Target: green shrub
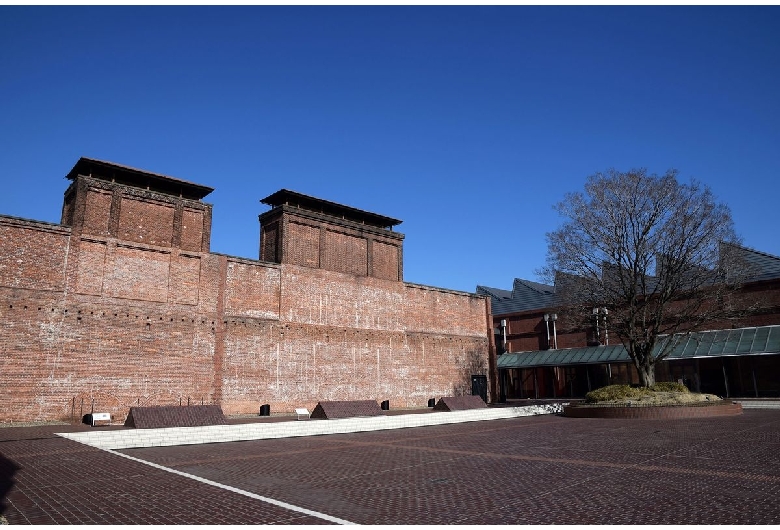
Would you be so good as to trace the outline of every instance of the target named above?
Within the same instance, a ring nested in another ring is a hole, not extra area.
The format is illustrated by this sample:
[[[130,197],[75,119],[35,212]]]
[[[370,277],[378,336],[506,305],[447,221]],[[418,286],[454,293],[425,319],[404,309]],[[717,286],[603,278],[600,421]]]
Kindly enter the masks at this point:
[[[659,382],[649,388],[651,391],[658,392],[672,392],[689,393],[689,389],[685,385],[675,382]]]
[[[630,385],[611,385],[600,388],[587,393],[585,397],[585,403],[593,403],[617,401],[631,399],[638,399],[647,394],[653,392],[670,392],[689,393],[689,390],[682,384],[674,382],[659,382],[649,388],[639,387],[633,387]]]
[[[627,399],[633,399],[638,398],[648,391],[642,388],[634,388],[629,385],[610,385],[591,391],[586,394],[585,399],[585,403],[594,403]]]

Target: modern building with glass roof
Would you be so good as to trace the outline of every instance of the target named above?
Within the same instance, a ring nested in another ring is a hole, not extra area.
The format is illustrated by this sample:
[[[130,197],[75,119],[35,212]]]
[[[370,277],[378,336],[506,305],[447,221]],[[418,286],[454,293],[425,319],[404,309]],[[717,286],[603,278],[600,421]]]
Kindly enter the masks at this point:
[[[610,337],[605,320],[597,320],[604,328],[596,331],[594,340],[593,330],[562,331],[555,323],[560,306],[554,286],[515,278],[512,291],[482,286],[477,286],[476,293],[490,297],[498,355],[497,366],[501,397],[510,398],[540,398],[581,397],[590,390],[607,384],[640,382],[626,349],[613,333]],[[660,337],[655,352],[670,350],[665,359],[656,365],[656,381],[680,381],[692,390],[730,397],[780,397],[780,257],[747,248],[739,247],[753,273],[740,291],[762,299],[761,307],[742,319],[743,326],[726,329],[712,329]]]

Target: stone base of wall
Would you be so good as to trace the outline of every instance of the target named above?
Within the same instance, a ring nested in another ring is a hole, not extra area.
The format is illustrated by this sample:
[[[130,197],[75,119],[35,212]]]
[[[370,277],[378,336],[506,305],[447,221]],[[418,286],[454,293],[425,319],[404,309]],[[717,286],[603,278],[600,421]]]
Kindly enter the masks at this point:
[[[609,418],[632,419],[672,419],[718,417],[742,414],[742,404],[725,401],[720,403],[694,406],[646,406],[632,407],[618,406],[612,407],[608,406],[568,405],[563,407],[563,416],[577,418]]]

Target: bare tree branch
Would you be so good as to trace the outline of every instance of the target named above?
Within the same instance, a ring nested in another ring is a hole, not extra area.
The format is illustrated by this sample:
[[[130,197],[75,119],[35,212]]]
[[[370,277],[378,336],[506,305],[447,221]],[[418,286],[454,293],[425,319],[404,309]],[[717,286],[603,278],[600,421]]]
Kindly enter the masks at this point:
[[[664,341],[659,350],[654,352],[659,335],[691,331],[707,321],[725,318],[731,304],[723,302],[739,284],[738,252],[729,252],[729,244],[739,244],[729,208],[716,200],[709,188],[694,180],[687,184],[679,183],[676,169],[659,176],[642,169],[620,172],[612,169],[588,177],[584,192],[570,193],[555,207],[565,221],[558,230],[547,234],[548,246],[547,265],[542,273],[556,282],[556,295],[575,320],[584,323],[591,321],[594,308],[608,308],[611,332],[622,340],[646,387],[654,383],[654,364],[668,355],[674,346],[673,341]]]

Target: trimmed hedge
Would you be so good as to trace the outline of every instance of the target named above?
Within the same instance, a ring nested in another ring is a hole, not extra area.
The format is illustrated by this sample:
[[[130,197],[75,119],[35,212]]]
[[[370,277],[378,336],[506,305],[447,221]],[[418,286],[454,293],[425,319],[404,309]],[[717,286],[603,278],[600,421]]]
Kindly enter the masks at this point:
[[[655,392],[671,392],[690,393],[689,389],[684,385],[680,383],[674,382],[658,382],[649,389]]]
[[[585,397],[585,403],[596,403],[608,401],[617,401],[629,399],[637,399],[644,395],[654,392],[672,392],[689,393],[689,390],[682,384],[674,382],[660,382],[649,388],[641,387],[633,387],[629,385],[611,385],[600,388],[587,393]]]
[[[587,393],[585,397],[585,403],[596,403],[606,401],[611,401],[637,398],[647,392],[647,390],[632,387],[629,385],[611,385],[591,391]]]

